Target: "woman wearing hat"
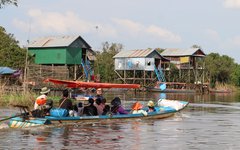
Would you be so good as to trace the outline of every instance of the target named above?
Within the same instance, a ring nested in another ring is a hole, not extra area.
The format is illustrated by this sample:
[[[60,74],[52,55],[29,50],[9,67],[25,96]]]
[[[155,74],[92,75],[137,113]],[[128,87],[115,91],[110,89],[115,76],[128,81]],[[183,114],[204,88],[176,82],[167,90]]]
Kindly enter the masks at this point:
[[[148,111],[147,109],[148,114],[150,112],[155,112],[156,111],[154,102],[153,101],[149,101],[147,105],[148,105]]]
[[[34,110],[42,108],[40,107],[44,105],[45,105],[47,101],[47,96],[50,91],[51,90],[46,87],[43,87],[41,90],[40,94],[42,94],[38,97],[37,98],[34,105]]]

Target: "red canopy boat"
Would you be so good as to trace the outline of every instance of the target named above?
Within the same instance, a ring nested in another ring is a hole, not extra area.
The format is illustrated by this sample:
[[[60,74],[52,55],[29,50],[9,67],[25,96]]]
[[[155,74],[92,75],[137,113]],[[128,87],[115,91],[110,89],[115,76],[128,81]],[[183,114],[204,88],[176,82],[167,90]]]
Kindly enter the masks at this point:
[[[71,88],[79,88],[83,87],[88,88],[133,88],[135,89],[140,88],[140,84],[123,84],[107,83],[100,83],[90,82],[76,81],[62,80],[47,78],[49,79],[44,80],[44,82],[51,82],[55,84],[63,84],[68,87]]]

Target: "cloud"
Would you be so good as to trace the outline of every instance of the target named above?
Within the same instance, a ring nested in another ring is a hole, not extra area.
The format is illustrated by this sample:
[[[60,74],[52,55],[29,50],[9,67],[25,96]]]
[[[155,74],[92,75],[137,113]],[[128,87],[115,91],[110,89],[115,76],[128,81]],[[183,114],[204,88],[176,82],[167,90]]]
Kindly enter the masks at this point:
[[[207,38],[214,41],[219,41],[220,40],[220,36],[219,36],[218,32],[212,29],[206,29],[205,33]]]
[[[223,2],[224,7],[229,8],[240,8],[240,0],[224,0],[224,4]]]
[[[239,47],[240,49],[240,36],[236,36],[228,40],[229,45],[232,45],[234,47]]]
[[[163,28],[159,26],[153,24],[149,25],[145,25],[128,19],[122,19],[114,18],[107,23],[97,22],[82,19],[75,13],[71,11],[61,12],[50,12],[44,11],[40,9],[32,9],[28,11],[28,15],[31,21],[27,21],[18,19],[14,19],[13,23],[17,27],[23,31],[27,32],[31,26],[31,34],[40,35],[67,34],[90,34],[101,37],[106,37],[109,39],[114,38],[119,40],[129,38],[143,40],[147,40],[145,39],[152,40],[163,41],[173,43],[177,43],[181,42],[181,37],[169,30]]]
[[[143,31],[145,27],[142,25],[136,22],[131,21],[131,20],[126,19],[122,19],[114,18],[112,19],[114,23],[115,23],[121,28],[122,28],[129,33],[134,35],[139,33]]]
[[[181,38],[179,35],[175,34],[172,32],[168,30],[158,26],[154,25],[152,25],[146,26],[137,22],[132,21],[127,19],[116,19],[116,18],[112,20],[118,25],[124,28],[125,32],[132,35],[133,36],[137,37],[140,35],[144,36],[148,35],[152,37],[157,38],[160,40],[162,40],[168,42],[178,43],[181,42]]]
[[[23,31],[26,30],[26,26],[31,26],[31,32],[38,33],[59,33],[63,34],[72,33],[92,33],[96,32],[96,26],[100,27],[98,29],[102,31],[101,34],[103,36],[116,36],[116,32],[114,28],[113,28],[109,25],[102,25],[101,23],[93,22],[81,19],[80,19],[78,15],[70,11],[64,13],[52,12],[43,12],[42,10],[36,9],[32,9],[28,11],[28,14],[30,18],[30,23],[27,22],[23,20],[16,19],[15,18],[13,22],[17,27],[22,29]]]
[[[239,59],[237,60],[239,64],[240,60],[240,59],[237,54],[238,54],[240,46],[240,36],[233,36],[235,37],[228,38],[222,41],[221,40],[221,44],[220,42],[218,46],[219,47],[218,52],[222,52],[220,53],[228,55],[236,59]]]
[[[168,30],[154,25],[152,25],[146,28],[146,33],[150,34],[151,35],[155,36],[161,39],[162,40],[169,42],[172,42],[177,43],[181,42],[181,37],[179,35],[175,34]]]

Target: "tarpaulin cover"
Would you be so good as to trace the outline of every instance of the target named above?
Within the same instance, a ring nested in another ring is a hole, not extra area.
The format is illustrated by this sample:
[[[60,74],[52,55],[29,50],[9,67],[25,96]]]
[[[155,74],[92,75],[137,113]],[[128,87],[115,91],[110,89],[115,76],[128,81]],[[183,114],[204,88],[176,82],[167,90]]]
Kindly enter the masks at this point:
[[[0,75],[8,74],[12,74],[17,71],[15,70],[14,70],[8,67],[0,67]]]

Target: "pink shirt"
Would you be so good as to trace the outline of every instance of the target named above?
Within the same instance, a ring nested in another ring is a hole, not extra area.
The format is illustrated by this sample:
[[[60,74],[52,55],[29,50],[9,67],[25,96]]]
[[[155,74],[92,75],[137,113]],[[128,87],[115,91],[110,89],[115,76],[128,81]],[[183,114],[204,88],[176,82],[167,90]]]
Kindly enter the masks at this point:
[[[104,107],[106,106],[103,104],[97,105],[99,104],[95,104],[93,105],[97,108],[98,114],[98,115],[102,115]]]

